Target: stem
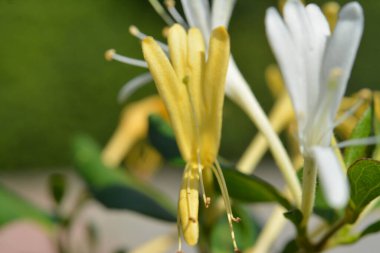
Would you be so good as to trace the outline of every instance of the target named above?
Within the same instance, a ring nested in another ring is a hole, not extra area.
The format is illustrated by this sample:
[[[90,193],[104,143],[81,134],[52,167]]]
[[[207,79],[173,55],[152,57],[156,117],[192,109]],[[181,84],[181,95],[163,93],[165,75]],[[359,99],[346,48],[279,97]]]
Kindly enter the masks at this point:
[[[286,220],[282,214],[286,211],[285,210],[284,208],[280,206],[276,206],[273,212],[268,220],[265,225],[265,226],[256,241],[256,243],[253,248],[249,249],[246,253],[265,253],[269,252],[271,246],[273,246],[273,242],[277,239],[279,234],[282,230],[285,224],[286,224]]]
[[[315,246],[316,252],[320,252],[324,247],[325,245],[332,236],[343,227],[346,223],[346,219],[344,217],[343,219],[334,224],[331,228],[321,239]]]
[[[237,168],[242,172],[248,174],[252,174],[268,148],[268,142],[266,137],[262,133],[258,133],[252,141],[237,164]],[[269,115],[269,120],[275,132],[278,133],[280,132],[289,124],[293,117],[292,107],[289,97],[286,93],[283,93],[276,101]]]
[[[233,85],[227,85],[227,95],[244,110],[255,124],[259,130],[266,138],[276,163],[283,175],[284,179],[287,184],[295,202],[299,206],[301,198],[301,187],[290,159],[284,147],[275,131],[273,129],[265,113],[261,107],[253,93],[251,91],[247,83],[239,71],[232,58],[231,59],[229,69],[229,74],[230,78],[233,78]]]
[[[313,209],[315,196],[316,186],[317,171],[315,165],[313,161],[310,157],[306,156],[304,158],[304,165],[302,185],[302,193],[303,193],[302,197],[302,201],[301,210],[303,214],[303,220],[301,226],[306,227],[309,219],[311,215]]]

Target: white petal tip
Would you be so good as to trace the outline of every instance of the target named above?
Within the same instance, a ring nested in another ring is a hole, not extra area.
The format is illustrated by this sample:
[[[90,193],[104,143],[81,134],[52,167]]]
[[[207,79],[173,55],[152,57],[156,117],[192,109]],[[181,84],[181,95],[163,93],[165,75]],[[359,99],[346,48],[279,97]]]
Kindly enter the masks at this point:
[[[347,4],[342,8],[342,9],[340,13],[340,18],[343,19],[356,20],[354,19],[362,18],[363,16],[363,10],[361,6],[358,2],[352,2]]]

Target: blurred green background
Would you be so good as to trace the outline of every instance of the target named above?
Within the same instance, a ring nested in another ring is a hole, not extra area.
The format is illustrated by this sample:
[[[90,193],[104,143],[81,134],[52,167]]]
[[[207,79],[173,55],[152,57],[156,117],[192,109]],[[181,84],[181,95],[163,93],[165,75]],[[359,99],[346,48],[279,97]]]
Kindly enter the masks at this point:
[[[105,144],[115,128],[122,105],[117,104],[116,95],[125,82],[144,70],[114,62],[105,62],[103,55],[106,49],[115,48],[121,53],[133,57],[142,58],[139,42],[128,33],[129,25],[134,24],[146,33],[162,39],[161,30],[165,24],[153,10],[147,0],[74,0],[58,1],[36,0],[0,0],[0,169],[61,167],[70,165],[70,143],[73,135],[80,132],[85,132],[95,137],[101,144]],[[232,52],[242,72],[250,83],[261,104],[268,110],[273,102],[264,81],[264,69],[274,61],[264,33],[264,17],[266,8],[277,4],[276,0],[238,0],[230,26],[232,41]],[[378,25],[380,21],[380,0],[359,1],[365,10],[366,23],[364,37],[349,85],[348,94],[358,90],[362,87],[380,88],[378,74],[378,60],[380,56],[379,30]],[[255,133],[255,128],[239,108],[227,101],[225,108],[221,154],[230,159],[237,159]],[[155,86],[151,85],[136,93],[128,102],[134,101],[155,92]],[[321,4],[327,1],[313,1]],[[338,1],[344,3],[349,1]]]

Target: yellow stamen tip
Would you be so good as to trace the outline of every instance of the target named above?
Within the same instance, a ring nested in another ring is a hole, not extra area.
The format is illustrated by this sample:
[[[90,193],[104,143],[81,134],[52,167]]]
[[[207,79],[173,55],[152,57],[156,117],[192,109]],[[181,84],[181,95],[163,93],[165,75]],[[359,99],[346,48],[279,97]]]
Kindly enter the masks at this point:
[[[169,30],[170,28],[166,26],[166,28],[165,26],[162,30],[162,36],[166,38],[168,37]]]
[[[134,36],[138,35],[140,32],[138,28],[136,26],[132,25],[129,27],[129,31],[131,35],[132,34]]]
[[[115,56],[116,50],[114,49],[110,49],[106,51],[104,55],[106,60],[108,61],[112,61],[113,59],[114,54]]]
[[[173,0],[166,0],[165,3],[165,4],[168,8],[172,8],[175,7],[175,1]]]

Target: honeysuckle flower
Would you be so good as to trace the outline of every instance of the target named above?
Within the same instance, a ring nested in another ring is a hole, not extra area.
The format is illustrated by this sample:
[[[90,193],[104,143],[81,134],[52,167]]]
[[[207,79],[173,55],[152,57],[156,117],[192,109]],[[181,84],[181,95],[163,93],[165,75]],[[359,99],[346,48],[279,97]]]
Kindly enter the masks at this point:
[[[265,136],[276,162],[284,177],[284,178],[297,205],[300,204],[301,188],[289,157],[285,149],[271,125],[264,112],[243,76],[240,72],[232,56],[229,61],[228,70],[225,88],[225,94],[246,112],[250,119],[255,123],[258,128]],[[165,22],[170,26],[176,23],[182,24],[185,28],[194,27],[199,28],[206,41],[205,47],[208,48],[208,39],[212,30],[218,26],[228,26],[236,0],[213,0],[211,7],[208,0],[181,0],[182,6],[186,17],[184,19],[175,8],[174,0],[164,1],[170,16],[158,0],[148,0]],[[119,101],[123,102],[137,89],[150,82],[152,77],[149,73],[145,73],[126,83],[119,94]],[[146,67],[143,61],[134,59],[119,55],[113,49],[106,52],[106,59],[111,60],[117,60],[128,64],[142,67]],[[148,36],[134,27],[129,31],[139,39],[143,39]],[[248,166],[248,169],[237,168],[248,173],[252,172],[252,166]],[[164,43],[159,43],[160,47],[167,53],[167,47]]]
[[[238,251],[234,236],[231,222],[238,219],[233,217],[227,190],[217,158],[220,142],[225,83],[230,53],[229,38],[227,31],[222,27],[214,29],[211,33],[207,55],[205,45],[201,31],[196,28],[192,28],[187,32],[181,25],[173,25],[168,31],[168,40],[170,56],[170,61],[161,47],[152,37],[147,37],[142,41],[143,54],[156,85],[158,91],[163,100],[169,115],[179,148],[182,157],[186,163],[179,199],[178,210],[178,215],[184,238],[189,245],[197,244],[199,231],[198,217],[199,199],[199,186],[202,192],[206,208],[209,204],[210,200],[204,192],[202,174],[204,170],[213,170],[221,189],[222,195],[225,202],[232,237],[235,250]]]
[[[298,124],[298,135],[302,153],[305,159],[303,186],[303,203],[302,207],[307,220],[311,212],[314,197],[316,175],[317,171],[326,198],[331,206],[335,208],[341,208],[346,204],[349,196],[349,186],[342,165],[330,144],[333,137],[333,130],[335,126],[335,117],[346,88],[353,64],[363,32],[363,12],[361,6],[356,2],[346,4],[341,11],[334,32],[330,32],[329,24],[319,8],[314,4],[304,5],[298,0],[288,0],[284,8],[284,18],[273,8],[268,9],[266,16],[266,28],[269,41],[283,74],[287,88],[293,104]]]
[[[132,103],[125,107],[123,111],[121,112],[119,124],[102,152],[102,161],[110,168],[117,168],[127,156],[136,146],[140,142],[147,137],[149,120],[148,119],[149,115],[153,114],[157,114],[167,119],[167,113],[161,98],[156,95],[145,98],[137,102]],[[147,147],[144,151],[146,156],[150,157],[150,161],[145,163],[143,161],[144,159],[135,159],[133,169],[136,170],[143,167],[147,168],[152,168],[157,167],[159,160],[158,155],[154,152],[152,148]],[[145,172],[141,170],[142,174]]]

